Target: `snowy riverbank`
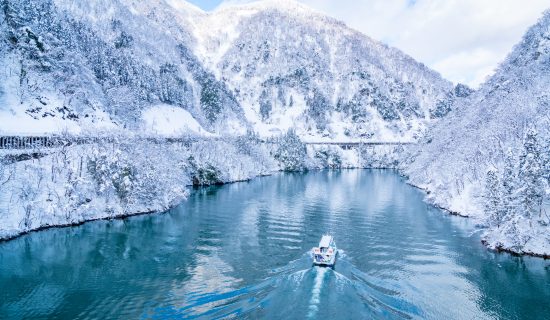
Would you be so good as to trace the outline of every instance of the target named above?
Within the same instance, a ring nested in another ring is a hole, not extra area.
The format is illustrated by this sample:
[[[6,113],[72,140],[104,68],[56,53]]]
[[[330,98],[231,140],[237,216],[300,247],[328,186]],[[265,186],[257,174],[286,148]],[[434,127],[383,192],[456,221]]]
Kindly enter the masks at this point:
[[[451,196],[445,192],[436,191],[435,184],[429,185],[423,184],[414,179],[406,176],[406,171],[400,173],[407,178],[407,183],[416,188],[420,189],[426,194],[425,201],[429,204],[447,212],[452,215],[460,216],[469,219],[473,219],[477,225],[483,229],[481,236],[481,242],[490,249],[501,252],[506,252],[516,255],[526,255],[540,257],[546,259],[550,259],[550,243],[548,237],[548,227],[544,225],[530,223],[527,219],[523,219],[518,215],[514,220],[500,226],[492,226],[488,224],[486,215],[483,210],[483,199],[472,191],[462,194],[458,193]],[[546,202],[542,210],[543,213],[550,212],[550,202]],[[470,190],[477,190],[481,188],[480,186],[475,187],[471,185]],[[518,246],[518,238],[524,242]]]
[[[0,240],[10,239],[29,232],[50,227],[76,225],[88,221],[126,217],[140,214],[166,211],[188,197],[189,186],[198,185],[221,184],[248,180],[282,171],[295,171],[332,168],[397,168],[407,153],[397,146],[344,150],[337,146],[305,146],[294,134],[288,134],[274,143],[263,143],[254,136],[223,139],[200,139],[189,145],[181,143],[156,143],[152,140],[133,138],[120,138],[108,143],[76,146],[58,149],[44,157],[0,167]],[[409,168],[401,172],[409,177],[408,183],[426,192],[426,202],[454,214],[475,219],[476,223],[486,229],[482,237],[483,243],[491,249],[529,255],[548,257],[544,227],[538,228],[524,224],[519,231],[529,235],[528,241],[518,251],[506,228],[490,228],[483,213],[482,184],[465,185],[458,194],[439,180],[426,184]]]
[[[418,185],[428,191],[428,201],[455,212],[475,218],[485,229],[482,239],[489,248],[523,254],[550,256],[550,142],[550,68],[550,11],[546,11],[537,23],[531,27],[489,79],[467,97],[454,102],[448,114],[430,127],[415,146],[410,147],[402,168],[412,184]]]
[[[272,173],[278,166],[259,145],[247,144],[247,150],[240,149],[238,142],[206,140],[196,142],[189,146],[181,144],[159,144],[149,141],[121,139],[112,143],[74,146],[60,149],[41,158],[3,166],[0,170],[2,184],[0,188],[0,238],[10,238],[26,232],[51,226],[79,224],[84,221],[126,216],[146,212],[164,211],[185,199],[188,193],[186,186],[194,184],[222,183],[249,179],[253,177]]]
[[[267,144],[252,136],[223,139],[202,138],[190,144],[158,142],[131,137],[120,137],[108,142],[74,146],[42,151],[47,156],[0,166],[0,239],[9,239],[28,232],[55,226],[77,225],[86,221],[124,217],[144,213],[165,211],[186,198],[188,194],[188,186],[199,185],[220,184],[247,180],[281,171],[296,171],[312,169],[337,168],[390,167],[396,165],[399,153],[395,146],[363,149],[343,150],[337,146],[305,146],[294,134],[288,134],[275,143]]]

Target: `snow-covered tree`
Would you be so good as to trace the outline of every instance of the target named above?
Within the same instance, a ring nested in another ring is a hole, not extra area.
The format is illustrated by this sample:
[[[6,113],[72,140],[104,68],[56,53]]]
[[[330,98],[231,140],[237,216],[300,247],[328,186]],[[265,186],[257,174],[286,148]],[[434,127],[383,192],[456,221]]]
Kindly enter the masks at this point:
[[[331,107],[329,100],[318,90],[314,90],[310,97],[307,98],[308,112],[309,116],[314,120],[319,130],[324,130],[326,127]]]
[[[341,151],[340,147],[332,148],[329,146],[323,146],[315,150],[314,158],[318,161],[320,168],[329,168],[333,169],[342,167],[342,158]]]
[[[264,88],[259,98],[260,114],[260,115],[263,121],[266,121],[270,116],[272,109],[271,97],[270,96]]]
[[[521,185],[520,192],[520,199],[522,212],[525,218],[530,219],[541,219],[542,215],[541,208],[545,190],[542,159],[539,144],[537,138],[537,132],[533,129],[529,129],[524,140],[522,153],[520,157],[520,163],[518,177]]]
[[[486,175],[485,183],[484,196],[484,210],[488,220],[490,226],[495,226],[500,227],[502,220],[500,205],[501,200],[500,183],[497,172],[494,170],[489,170]]]
[[[277,144],[274,156],[280,163],[284,171],[301,171],[306,169],[306,165],[305,163],[307,155],[306,150],[306,146],[300,139],[294,130],[290,130],[278,139],[278,144]]]
[[[13,170],[14,166],[8,166],[6,162],[4,160],[0,159],[0,192],[2,192],[2,190],[10,181],[13,178],[14,174]]]
[[[550,134],[542,144],[542,152],[541,156],[542,162],[542,166],[543,176],[546,180],[547,187],[550,188]]]
[[[504,160],[504,167],[502,176],[501,181],[502,188],[501,199],[499,207],[499,211],[501,211],[504,219],[511,217],[515,214],[517,209],[516,192],[518,182],[517,177],[515,166],[515,158],[513,153],[511,149],[508,149],[505,155]]]

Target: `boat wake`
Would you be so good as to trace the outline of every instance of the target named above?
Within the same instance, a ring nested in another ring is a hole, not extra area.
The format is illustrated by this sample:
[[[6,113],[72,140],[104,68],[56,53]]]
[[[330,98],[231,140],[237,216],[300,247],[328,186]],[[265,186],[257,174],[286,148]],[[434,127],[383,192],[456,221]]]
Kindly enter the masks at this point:
[[[315,267],[316,274],[312,291],[312,295],[310,301],[309,309],[308,318],[314,318],[318,310],[318,306],[320,302],[320,297],[321,291],[323,284],[324,279],[328,269],[326,268],[321,268]]]
[[[158,309],[160,317],[210,318],[225,318],[229,317],[248,318],[315,318],[321,315],[330,318],[340,317],[351,318],[389,318],[408,319],[420,316],[420,310],[400,297],[399,287],[384,280],[371,276],[355,267],[346,257],[345,252],[339,252],[339,260],[335,269],[311,266],[311,254],[307,253],[285,266],[271,270],[268,277],[256,284],[225,292],[215,292],[196,296],[190,293],[184,297],[185,306],[178,309],[174,308]],[[352,304],[360,304],[359,308],[353,308]]]

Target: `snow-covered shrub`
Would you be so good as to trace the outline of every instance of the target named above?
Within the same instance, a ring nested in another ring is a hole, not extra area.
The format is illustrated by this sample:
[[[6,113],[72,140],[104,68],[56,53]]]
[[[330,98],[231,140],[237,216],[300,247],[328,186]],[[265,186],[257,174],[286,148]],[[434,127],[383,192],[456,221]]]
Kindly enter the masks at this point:
[[[333,169],[342,167],[342,158],[341,151],[340,147],[332,148],[328,146],[323,146],[315,150],[314,158],[320,168],[329,168]]]
[[[490,225],[499,228],[502,223],[503,216],[505,212],[500,211],[500,204],[502,196],[501,183],[498,177],[498,173],[494,170],[489,170],[487,173],[485,182],[484,205],[485,203],[484,209]]]
[[[140,200],[135,197],[135,187],[142,181],[138,181],[138,174],[139,168],[136,166],[141,163],[140,158],[147,157],[147,154],[137,154],[133,152],[130,146],[113,142],[108,144],[94,146],[92,153],[88,160],[88,170],[97,186],[96,191],[98,195],[102,195],[108,198],[112,195],[117,196],[122,206],[126,207]],[[140,177],[146,177],[145,174]]]
[[[189,174],[191,177],[192,182],[194,186],[209,185],[219,184],[222,183],[220,170],[216,168],[210,163],[198,163],[193,156],[191,156],[187,159],[190,167]]]
[[[288,171],[302,171],[307,168],[306,163],[307,156],[306,147],[304,143],[300,139],[294,130],[290,130],[278,139],[276,149],[274,155],[274,159],[278,160],[283,170]]]
[[[377,146],[367,145],[360,145],[357,150],[360,160],[362,167],[369,168],[398,168],[403,154],[403,147],[398,145],[397,146],[389,145],[381,145]]]

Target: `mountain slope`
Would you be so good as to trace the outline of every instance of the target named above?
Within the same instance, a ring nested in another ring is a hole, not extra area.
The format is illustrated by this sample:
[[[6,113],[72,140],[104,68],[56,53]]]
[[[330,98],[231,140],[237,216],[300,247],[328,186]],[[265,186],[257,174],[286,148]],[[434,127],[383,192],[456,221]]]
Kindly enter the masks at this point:
[[[88,124],[89,130],[96,130],[99,122],[110,127],[142,128],[142,112],[156,105],[167,105],[188,111],[202,126],[212,131],[228,130],[229,125],[243,129],[247,127],[241,110],[230,91],[209,72],[205,70],[189,48],[194,42],[183,20],[177,23],[182,10],[176,12],[163,1],[106,1],[24,0],[20,1],[2,0],[0,14],[2,40],[0,57],[6,67],[2,77],[2,99],[6,102],[3,107],[4,116],[30,117],[42,120],[30,123],[38,124],[52,118],[70,121],[58,121],[59,125],[73,127]],[[186,12],[193,9],[186,5]]]
[[[399,51],[377,42],[333,19],[316,12],[293,1],[263,1],[247,5],[223,8],[195,19],[199,55],[211,70],[227,83],[244,109],[248,120],[263,134],[295,127],[300,135],[315,137],[326,136],[334,138],[410,139],[428,123],[438,101],[446,99],[446,95],[453,91],[452,85],[438,74]]]
[[[499,67],[495,75],[476,92],[467,98],[458,101],[451,112],[431,129],[425,142],[412,150],[412,162],[406,166],[405,171],[413,183],[429,190],[433,201],[442,206],[463,214],[480,217],[489,228],[485,238],[490,246],[509,249],[518,252],[550,253],[550,232],[548,215],[548,195],[550,148],[550,38],[550,12],[547,11],[537,24],[530,29],[508,57]],[[491,198],[497,206],[505,207],[500,209],[491,208]]]
[[[0,0],[1,60],[4,66],[0,91],[0,121],[12,123],[1,128],[4,133],[16,133],[23,128],[37,132],[97,130],[128,129],[135,132],[177,134],[187,131],[202,133],[241,134],[252,128],[264,136],[278,135],[294,127],[303,138],[398,140],[413,140],[433,118],[445,114],[439,109],[455,99],[459,90],[453,90],[452,84],[403,53],[373,40],[347,27],[342,23],[291,1],[265,1],[249,5],[224,8],[212,13],[206,13],[184,1],[172,0],[100,0],[82,1],[60,0]]]

